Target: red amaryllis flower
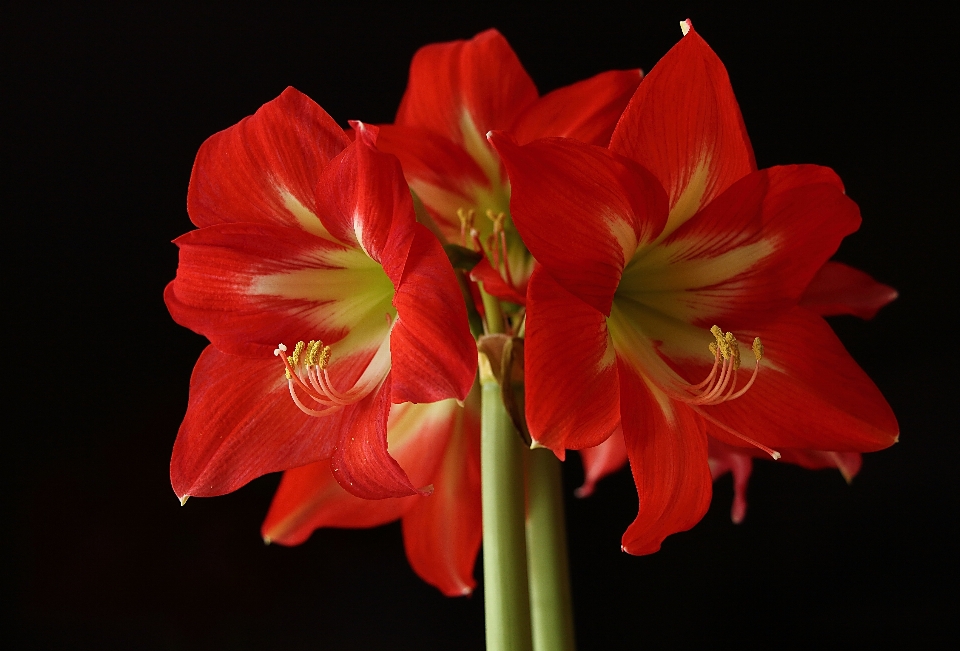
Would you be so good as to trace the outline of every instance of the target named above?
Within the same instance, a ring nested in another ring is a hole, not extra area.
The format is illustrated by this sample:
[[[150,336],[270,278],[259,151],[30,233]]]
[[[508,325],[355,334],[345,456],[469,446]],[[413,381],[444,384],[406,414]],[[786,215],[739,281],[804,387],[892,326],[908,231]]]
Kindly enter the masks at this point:
[[[838,262],[827,262],[815,275],[800,300],[801,305],[823,316],[843,315],[855,315],[865,319],[871,319],[880,308],[897,298],[897,290],[874,280],[866,273]],[[734,497],[731,509],[731,518],[734,523],[742,522],[747,509],[746,492],[752,469],[752,458],[767,458],[767,454],[757,448],[734,447],[709,437],[708,442],[710,468],[714,480],[729,472],[733,475]],[[580,498],[592,495],[598,480],[626,466],[628,459],[622,431],[618,431],[598,446],[580,450],[584,468],[584,483],[576,492]],[[809,469],[837,468],[848,483],[857,475],[862,463],[861,455],[856,452],[840,452],[793,449],[780,449],[781,460]]]
[[[457,281],[441,246],[427,229],[416,223],[412,201],[396,159],[375,149],[376,129],[357,123],[354,144],[322,109],[292,87],[247,119],[205,141],[198,154],[188,192],[188,212],[198,229],[179,238],[180,262],[176,279],[166,288],[165,299],[174,320],[208,337],[213,344],[202,353],[191,380],[188,410],[174,446],[170,478],[179,497],[226,494],[262,474],[328,459],[340,484],[358,496],[377,498],[416,494],[418,490],[387,452],[387,418],[391,403],[465,399],[475,377],[476,355]]]
[[[758,169],[724,66],[704,41],[685,24],[686,35],[645,78],[624,113],[606,150],[567,139],[543,139],[523,146],[500,134],[490,136],[507,168],[512,187],[511,210],[519,233],[540,264],[528,286],[525,369],[528,425],[536,442],[557,452],[596,446],[621,427],[640,499],[639,515],[623,535],[623,549],[638,554],[655,552],[667,535],[693,527],[707,509],[711,494],[707,433],[730,446],[753,445],[776,457],[778,447],[849,452],[881,449],[895,442],[898,426],[890,407],[818,314],[798,305],[809,284],[845,236],[860,226],[859,211],[832,170],[810,165]],[[734,333],[756,343],[743,358]]]
[[[439,237],[485,251],[488,255],[473,272],[490,293],[521,304],[534,262],[515,231],[509,212],[509,183],[498,156],[485,139],[486,132],[496,129],[510,132],[521,144],[544,136],[565,136],[605,147],[620,115],[641,80],[640,70],[609,71],[539,97],[536,87],[502,34],[491,28],[469,40],[428,45],[415,53],[406,90],[393,125],[381,126],[379,147],[400,157],[406,179],[434,221]]]
[[[410,564],[419,576],[448,596],[469,595],[475,586],[473,568],[481,540],[481,520],[479,446],[480,428],[477,390],[470,393],[462,407],[452,400],[428,404],[400,404],[392,406],[388,426],[388,442],[391,453],[406,471],[414,485],[433,485],[431,496],[416,496],[378,500],[364,500],[348,493],[337,482],[328,459],[285,472],[262,528],[264,540],[287,545],[301,544],[316,529],[322,527],[362,528],[375,526],[402,518],[404,543]]]

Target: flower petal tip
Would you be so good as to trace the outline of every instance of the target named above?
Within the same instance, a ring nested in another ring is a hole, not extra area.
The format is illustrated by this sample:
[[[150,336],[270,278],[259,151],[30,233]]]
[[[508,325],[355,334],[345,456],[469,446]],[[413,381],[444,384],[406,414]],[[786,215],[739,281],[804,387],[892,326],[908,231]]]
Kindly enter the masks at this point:
[[[271,545],[272,541],[270,537],[268,536],[263,536],[263,541],[265,545],[266,546],[267,546]]]
[[[583,485],[575,489],[574,492],[575,497],[581,499],[589,497],[594,492],[595,486],[595,482],[585,482]]]
[[[420,489],[418,489],[417,493],[423,496],[429,496],[433,494],[434,490],[434,484],[429,484]]]
[[[691,19],[687,19],[680,22],[680,26],[683,36],[686,36],[693,27]]]
[[[531,442],[529,448],[530,450],[543,449],[547,449],[551,450],[560,461],[565,461],[565,449],[561,448],[558,450],[553,450],[553,449],[541,444],[540,442],[535,439],[531,439]]]
[[[191,495],[183,495],[183,496],[179,498],[180,505],[183,506],[185,505],[190,496]]]

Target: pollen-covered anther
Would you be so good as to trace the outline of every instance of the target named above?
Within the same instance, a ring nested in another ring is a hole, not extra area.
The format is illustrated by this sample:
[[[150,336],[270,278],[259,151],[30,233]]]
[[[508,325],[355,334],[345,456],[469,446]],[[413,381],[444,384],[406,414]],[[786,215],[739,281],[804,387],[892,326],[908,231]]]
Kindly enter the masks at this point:
[[[281,343],[273,353],[282,359],[291,398],[300,410],[311,416],[325,416],[357,402],[371,393],[379,384],[389,366],[389,356],[385,368],[382,362],[377,363],[378,355],[352,388],[343,392],[336,390],[331,380],[328,368],[332,349],[319,340],[311,340],[307,343],[299,341],[290,355],[286,354],[287,347]],[[305,406],[298,392],[306,394],[309,399],[316,403],[316,408]]]
[[[502,274],[507,283],[512,286],[514,285],[509,264],[507,241],[505,229],[505,224],[506,216],[504,212],[496,212],[492,209],[488,209],[485,214],[492,223],[492,232],[489,238],[487,247],[490,252],[492,260],[492,264],[496,269],[500,270],[502,265]]]
[[[474,221],[475,213],[473,209],[457,208],[457,215],[460,222],[461,245],[467,247],[468,237],[474,230]]]
[[[683,401],[693,405],[712,405],[735,399],[743,395],[752,386],[758,373],[763,352],[763,347],[759,337],[755,338],[752,347],[756,362],[753,373],[745,386],[738,391],[736,389],[738,371],[741,366],[741,358],[739,344],[732,332],[723,332],[720,327],[715,325],[709,330],[716,340],[708,345],[708,349],[714,358],[714,364],[706,379],[698,384],[687,387],[687,395],[682,396]]]

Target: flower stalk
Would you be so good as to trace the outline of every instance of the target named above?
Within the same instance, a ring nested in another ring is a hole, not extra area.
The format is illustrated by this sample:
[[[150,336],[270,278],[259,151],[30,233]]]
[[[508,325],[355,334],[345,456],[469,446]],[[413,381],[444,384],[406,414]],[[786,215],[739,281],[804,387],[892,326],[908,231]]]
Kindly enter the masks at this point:
[[[561,474],[561,463],[549,449],[534,449],[527,454],[527,518],[526,522],[527,554],[533,647],[535,651],[574,651],[575,643]]]
[[[528,592],[527,559],[524,518],[523,446],[502,403],[500,389],[486,356],[481,353],[481,475],[483,534],[484,602],[487,651],[531,651],[530,605]]]

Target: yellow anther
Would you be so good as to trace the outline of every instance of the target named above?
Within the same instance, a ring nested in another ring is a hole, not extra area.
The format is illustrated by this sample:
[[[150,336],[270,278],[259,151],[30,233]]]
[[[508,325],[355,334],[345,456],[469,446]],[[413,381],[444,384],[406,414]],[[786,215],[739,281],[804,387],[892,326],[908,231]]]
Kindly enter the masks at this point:
[[[486,210],[486,216],[490,219],[493,224],[493,233],[497,234],[503,230],[503,226],[505,215],[503,212],[496,213],[491,209]]]
[[[708,348],[711,354],[715,357],[716,357],[718,352],[718,348],[716,343],[709,343]]]
[[[731,360],[732,366],[734,370],[738,370],[741,362],[738,341],[732,332],[726,332],[724,336],[724,342],[726,349],[724,358]]]
[[[289,368],[285,366],[284,370],[286,379],[289,380],[293,379],[293,377]]]
[[[303,352],[305,345],[304,341],[299,341],[296,345],[294,351],[288,357],[291,367],[295,367],[298,365],[301,353]]]
[[[316,364],[322,371],[328,365],[331,354],[331,350],[330,346],[323,346],[319,353],[317,359]]]
[[[310,340],[306,348],[306,354],[305,363],[308,367],[317,365],[317,356],[319,351],[323,345],[322,341],[318,341]]]
[[[764,351],[763,345],[759,337],[756,337],[752,345],[752,350],[757,362],[758,362],[762,359]]]
[[[464,208],[457,208],[457,215],[461,224],[461,229],[465,231],[472,227],[474,222],[474,209],[465,210]]]

